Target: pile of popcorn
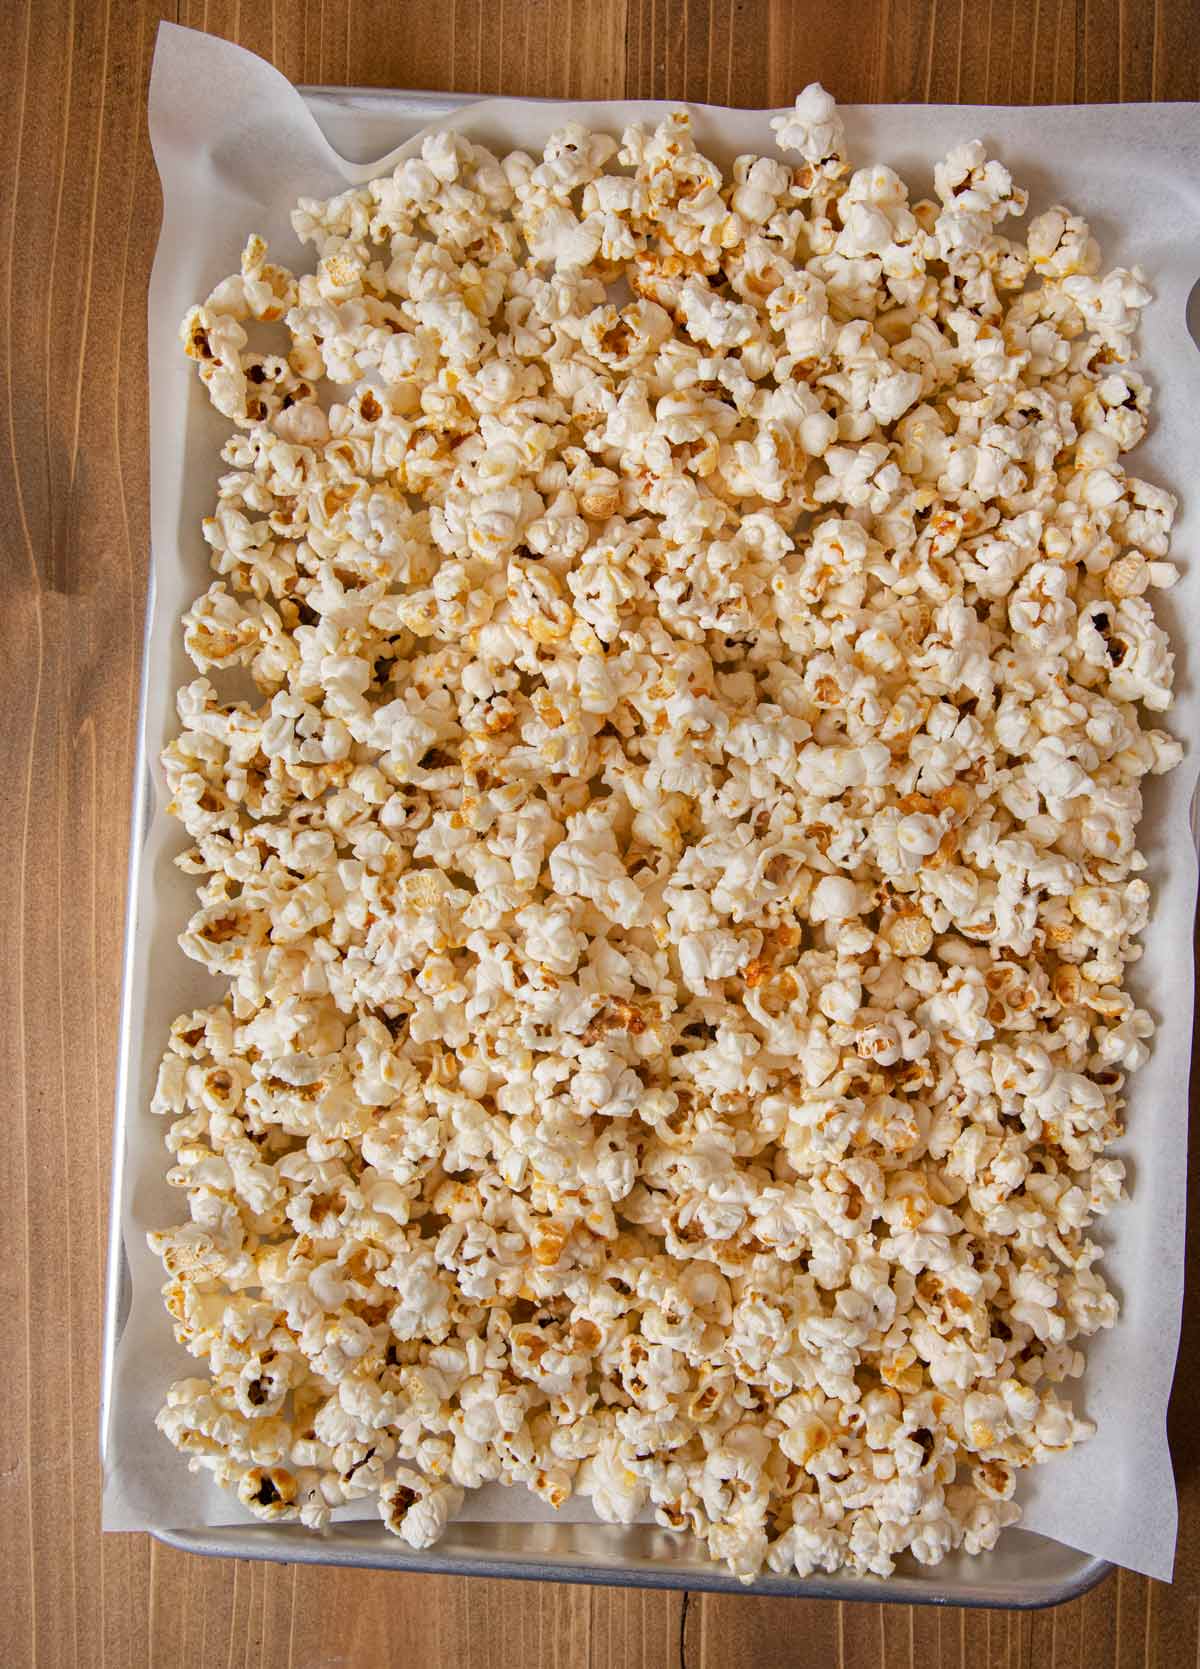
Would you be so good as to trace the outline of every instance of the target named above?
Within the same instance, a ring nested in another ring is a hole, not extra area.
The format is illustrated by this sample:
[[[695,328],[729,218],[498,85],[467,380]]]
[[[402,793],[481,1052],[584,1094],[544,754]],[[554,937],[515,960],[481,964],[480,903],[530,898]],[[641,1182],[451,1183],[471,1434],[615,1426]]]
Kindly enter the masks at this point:
[[[1122,1197],[1122,1093],[1154,1027],[1122,987],[1151,903],[1136,842],[1141,778],[1178,762],[1179,745],[1146,720],[1171,705],[1172,657],[1147,593],[1176,578],[1166,555],[1175,500],[1121,466],[1146,429],[1149,391],[1130,361],[1145,285],[1137,270],[1104,272],[1086,223],[1056,206],[1011,237],[1027,196],[976,141],[936,166],[936,201],[915,201],[889,166],[850,167],[834,101],[814,85],[774,125],[783,158],[740,156],[728,177],[695,147],[685,111],[616,139],[568,124],[533,158],[436,132],[389,175],[293,214],[317,270],[293,277],[257,239],[181,332],[215,407],[234,423],[208,537],[216,578],[183,620],[195,667],[162,765],[200,903],[180,943],[225,984],[220,1000],[175,1022],[155,1092],[189,1220],[152,1236],[176,1333],[204,1370],[171,1387],[160,1429],[260,1517],[317,1525],[364,1497],[411,1547],[430,1545],[471,1489],[495,1481],[694,1534],[735,1573],[871,1570],[988,1548],[1016,1516],[1016,1475],[1089,1435],[1065,1388],[1084,1366],[1080,1342],[1116,1317],[1090,1226]]]

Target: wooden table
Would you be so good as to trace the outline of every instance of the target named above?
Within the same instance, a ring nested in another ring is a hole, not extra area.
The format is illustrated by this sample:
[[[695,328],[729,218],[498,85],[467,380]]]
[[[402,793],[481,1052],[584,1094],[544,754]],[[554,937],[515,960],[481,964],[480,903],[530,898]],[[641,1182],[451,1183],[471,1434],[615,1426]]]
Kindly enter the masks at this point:
[[[1197,1662],[1200,1633],[1200,1442],[1191,1376],[1200,1366],[1200,1280],[1192,1280],[1172,1422],[1182,1501],[1181,1550],[1173,1587],[1120,1573],[1082,1600],[1051,1613],[1026,1615],[656,1594],[263,1566],[187,1558],[138,1536],[100,1536],[96,1432],[103,1263],[129,802],[148,541],[145,298],[160,205],[146,131],[146,87],[157,22],[164,17],[226,35],[268,57],[292,80],[583,97],[657,96],[756,106],[783,103],[815,77],[844,100],[1032,102],[1200,98],[1200,7],[1192,0],[864,0],[854,8],[807,0],[284,0],[214,0],[161,8],[142,0],[0,0],[0,180],[4,180],[0,248],[0,560],[4,582],[0,667],[0,736],[9,789],[0,842],[0,919],[6,931],[0,1035],[7,1128],[0,1159],[0,1323],[0,1666],[301,1669],[323,1666],[569,1669],[775,1669],[1024,1669],[1179,1669]]]

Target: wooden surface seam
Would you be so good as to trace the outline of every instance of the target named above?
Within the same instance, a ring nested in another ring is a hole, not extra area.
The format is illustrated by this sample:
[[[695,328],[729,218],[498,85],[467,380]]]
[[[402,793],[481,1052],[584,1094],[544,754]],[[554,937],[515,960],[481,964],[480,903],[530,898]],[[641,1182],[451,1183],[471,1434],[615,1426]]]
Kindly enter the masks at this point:
[[[1173,1586],[1120,1572],[1082,1599],[1050,1613],[982,1612],[538,1585],[197,1560],[135,1535],[100,1536],[97,1419],[105,1235],[131,779],[148,548],[145,299],[160,206],[144,111],[155,29],[162,18],[213,31],[264,55],[292,80],[581,98],[659,97],[753,106],[783,103],[814,78],[845,101],[1057,102],[1200,98],[1199,0],[690,0],[308,0],[0,0],[0,174],[9,197],[0,218],[0,506],[0,558],[5,586],[0,662],[0,730],[9,785],[0,841],[0,918],[5,928],[0,1047],[10,1113],[0,1156],[0,1310],[7,1353],[0,1379],[0,1665],[5,1669],[315,1669],[402,1664],[419,1669],[785,1669],[1189,1669],[1200,1660],[1200,1441],[1193,1381],[1200,1366],[1200,1281],[1192,1277],[1171,1421],[1181,1506],[1180,1552]]]

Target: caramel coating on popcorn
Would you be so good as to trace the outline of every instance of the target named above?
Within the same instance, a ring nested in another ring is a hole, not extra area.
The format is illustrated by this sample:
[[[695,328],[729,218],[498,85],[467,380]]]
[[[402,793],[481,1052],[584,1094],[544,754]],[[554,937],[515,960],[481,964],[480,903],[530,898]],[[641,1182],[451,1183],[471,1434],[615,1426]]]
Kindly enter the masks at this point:
[[[916,203],[886,165],[850,170],[835,103],[815,85],[775,125],[786,159],[739,157],[729,179],[694,147],[685,112],[616,140],[570,124],[535,159],[436,133],[390,175],[294,213],[317,269],[299,277],[270,264],[261,238],[181,330],[215,406],[235,424],[207,537],[216,578],[183,620],[198,677],[179,693],[180,729],[162,759],[199,904],[180,943],[226,985],[218,1001],[175,1022],[155,1095],[189,1220],[153,1235],[175,1331],[204,1371],[171,1387],[159,1427],[257,1514],[318,1525],[365,1496],[414,1548],[435,1540],[469,1488],[520,1482],[555,1506],[582,1490],[603,1519],[691,1531],[735,1572],[870,1569],[987,1548],[1013,1519],[1016,1475],[1089,1434],[1062,1387],[1082,1370],[1081,1341],[1116,1318],[1088,1228],[1120,1199],[1122,1092],[1154,1029],[1122,987],[1151,903],[1136,842],[1141,777],[1175,765],[1181,749],[1145,718],[1170,706],[1173,662],[1149,595],[1175,578],[1166,554],[1175,501],[1121,466],[1146,429],[1149,391],[1130,361],[1145,286],[1138,271],[1106,274],[1085,222],[1055,207],[1012,236],[1027,197],[976,142],[937,165],[937,201]],[[255,324],[283,320],[287,353],[256,351]]]

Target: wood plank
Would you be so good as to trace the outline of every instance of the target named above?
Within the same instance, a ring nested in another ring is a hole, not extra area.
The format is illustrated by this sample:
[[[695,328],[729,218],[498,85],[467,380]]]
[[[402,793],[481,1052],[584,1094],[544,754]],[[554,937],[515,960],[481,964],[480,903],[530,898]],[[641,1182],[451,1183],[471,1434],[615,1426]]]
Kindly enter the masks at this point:
[[[590,1591],[588,1657],[589,1669],[657,1669],[661,1665],[674,1665],[689,1661],[685,1655],[685,1628],[691,1608],[685,1595],[617,1588],[598,1588]]]
[[[685,1637],[684,1669],[776,1669],[796,1669],[796,1665],[831,1666],[841,1664],[839,1641],[839,1605],[822,1601],[772,1600],[754,1596],[704,1594],[693,1596],[689,1610],[689,1629]],[[696,1610],[695,1624],[691,1624],[691,1611]]]

